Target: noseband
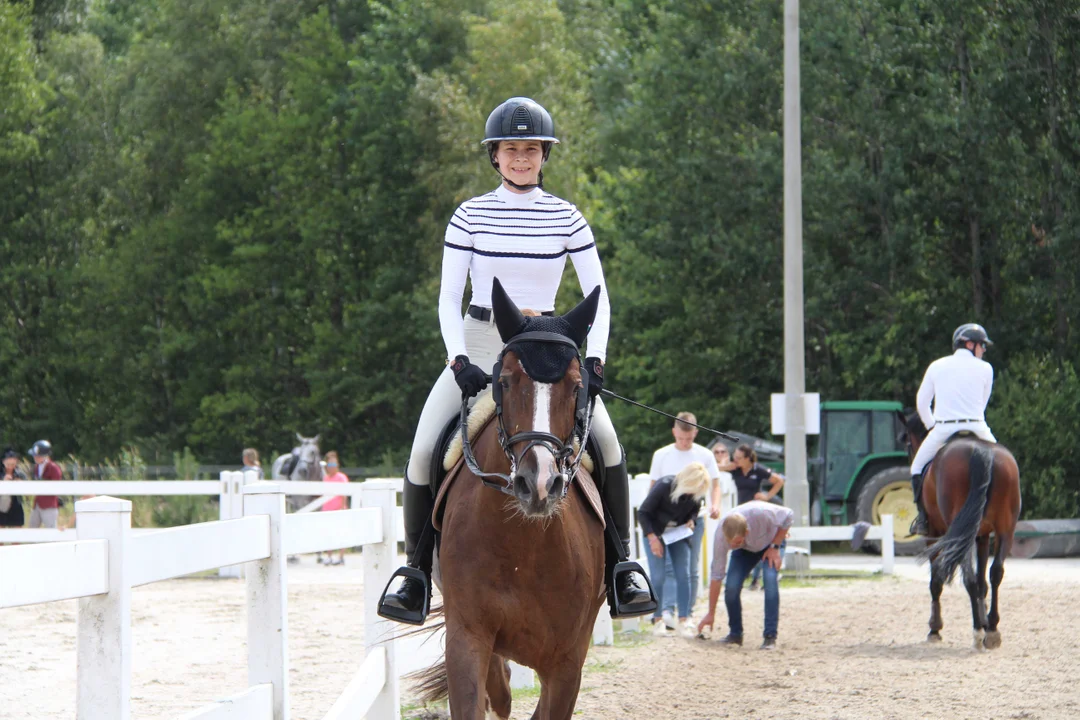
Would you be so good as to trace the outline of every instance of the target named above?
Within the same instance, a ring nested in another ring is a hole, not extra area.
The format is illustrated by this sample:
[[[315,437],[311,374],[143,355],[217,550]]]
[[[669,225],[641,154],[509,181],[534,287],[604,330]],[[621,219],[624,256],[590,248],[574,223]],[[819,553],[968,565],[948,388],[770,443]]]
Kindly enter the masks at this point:
[[[564,479],[562,494],[564,498],[579,468],[591,428],[592,412],[592,403],[587,394],[587,385],[578,391],[574,427],[568,439],[564,440],[551,433],[531,430],[508,436],[504,425],[501,387],[497,390],[493,383],[498,383],[498,377],[493,377],[492,393],[496,408],[497,430],[500,446],[510,462],[510,474],[481,471],[472,450],[467,431],[468,399],[462,398],[460,421],[463,455],[469,470],[488,486],[513,496],[513,477],[516,473],[519,463],[533,447],[541,446],[552,454]],[[578,346],[570,339],[557,333],[537,331],[518,334],[506,343],[499,355],[495,368],[501,368],[504,354],[511,345],[523,342],[544,342],[561,344],[572,348],[579,363],[583,367]],[[578,448],[575,453],[573,441],[578,424],[582,427]],[[524,449],[515,456],[512,447],[518,443],[525,443]],[[502,482],[496,482],[491,478],[498,478]]]

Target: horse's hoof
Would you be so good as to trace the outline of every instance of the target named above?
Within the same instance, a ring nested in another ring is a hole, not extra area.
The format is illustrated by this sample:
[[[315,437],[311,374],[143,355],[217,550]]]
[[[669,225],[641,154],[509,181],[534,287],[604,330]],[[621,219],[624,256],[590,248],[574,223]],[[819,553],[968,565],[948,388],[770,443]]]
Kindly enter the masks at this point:
[[[1001,645],[1001,635],[999,631],[987,631],[983,640],[983,646],[987,649],[998,649]]]
[[[926,641],[929,643],[936,643],[942,641],[940,634],[936,631],[931,631],[928,635]]]
[[[985,630],[981,629],[973,630],[973,639],[974,637],[973,645],[974,649],[979,650],[984,649],[983,642],[986,634]]]

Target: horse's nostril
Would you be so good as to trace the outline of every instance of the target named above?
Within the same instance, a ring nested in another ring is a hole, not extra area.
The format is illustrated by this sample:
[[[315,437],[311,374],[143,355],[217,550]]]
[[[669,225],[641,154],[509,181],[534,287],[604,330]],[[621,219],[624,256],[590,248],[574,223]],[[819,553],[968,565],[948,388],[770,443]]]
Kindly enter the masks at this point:
[[[513,479],[513,488],[516,496],[525,499],[529,498],[532,494],[527,481],[522,475],[515,475]]]
[[[557,498],[562,495],[567,479],[565,474],[559,473],[553,477],[550,487],[550,495]]]

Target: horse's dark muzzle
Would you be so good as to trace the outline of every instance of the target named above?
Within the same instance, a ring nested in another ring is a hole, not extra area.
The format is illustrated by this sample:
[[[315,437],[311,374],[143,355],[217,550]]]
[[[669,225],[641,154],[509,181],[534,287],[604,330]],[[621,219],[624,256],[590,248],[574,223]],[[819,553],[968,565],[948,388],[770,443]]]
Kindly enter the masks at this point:
[[[558,474],[547,480],[547,490],[542,498],[536,490],[536,483],[535,476],[531,476],[525,473],[517,473],[513,479],[513,492],[525,514],[531,517],[547,517],[551,515],[565,491],[567,479],[564,474]]]

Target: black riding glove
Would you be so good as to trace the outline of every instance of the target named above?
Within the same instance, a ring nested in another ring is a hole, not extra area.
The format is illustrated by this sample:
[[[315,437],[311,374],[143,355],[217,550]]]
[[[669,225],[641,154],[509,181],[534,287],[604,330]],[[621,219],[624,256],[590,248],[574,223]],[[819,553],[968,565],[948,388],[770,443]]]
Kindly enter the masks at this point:
[[[588,373],[588,394],[590,399],[594,399],[600,393],[603,388],[604,372],[604,366],[603,361],[596,357],[590,357],[585,359],[585,367]]]
[[[475,397],[487,384],[485,374],[478,366],[471,364],[468,357],[464,355],[457,355],[450,365],[457,383],[461,389],[463,397]]]

